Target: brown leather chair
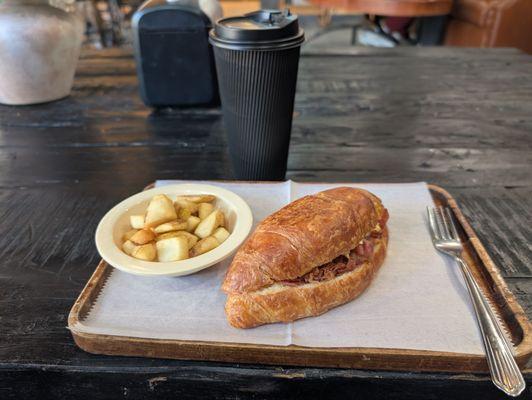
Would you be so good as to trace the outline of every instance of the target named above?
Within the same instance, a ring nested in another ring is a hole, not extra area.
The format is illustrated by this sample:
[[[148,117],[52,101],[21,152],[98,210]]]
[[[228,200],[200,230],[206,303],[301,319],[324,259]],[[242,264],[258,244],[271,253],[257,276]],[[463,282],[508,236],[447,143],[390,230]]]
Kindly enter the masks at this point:
[[[481,47],[515,47],[532,54],[532,0],[455,0],[451,15],[445,35],[444,44],[452,46]]]

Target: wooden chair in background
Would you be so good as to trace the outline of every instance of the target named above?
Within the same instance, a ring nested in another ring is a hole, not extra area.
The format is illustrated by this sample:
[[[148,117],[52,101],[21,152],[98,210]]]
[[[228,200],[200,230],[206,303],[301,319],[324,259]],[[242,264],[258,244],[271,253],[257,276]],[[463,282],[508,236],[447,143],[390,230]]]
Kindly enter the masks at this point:
[[[420,28],[424,38],[425,44],[437,44],[441,39],[445,21],[445,16],[451,12],[453,0],[308,0],[309,5],[290,4],[291,0],[286,0],[282,6],[288,6],[295,14],[306,15],[315,13],[324,29],[322,34],[328,31],[327,27],[331,20],[332,15],[366,15],[366,22],[378,29],[380,25],[373,23],[383,17],[399,17],[422,18]],[[359,27],[355,26],[353,30],[353,37]],[[386,36],[387,32],[381,31],[380,34]],[[388,36],[390,40],[394,41],[394,37]]]
[[[83,0],[78,2],[78,6],[85,18],[87,23],[87,34],[90,42],[100,47],[104,47],[117,46],[123,44],[127,39],[123,31],[124,26],[124,22],[129,21],[132,14],[143,1],[141,0]]]
[[[324,8],[334,9],[335,11],[348,12],[354,14],[368,14],[388,16],[405,16],[412,17],[445,15],[450,13],[452,6],[452,0],[310,0],[311,4]]]

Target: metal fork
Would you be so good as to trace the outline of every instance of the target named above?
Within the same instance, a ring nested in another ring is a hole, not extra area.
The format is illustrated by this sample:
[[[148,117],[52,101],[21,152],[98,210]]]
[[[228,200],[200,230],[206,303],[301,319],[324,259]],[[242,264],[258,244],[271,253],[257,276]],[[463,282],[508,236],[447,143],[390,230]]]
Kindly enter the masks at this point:
[[[514,359],[510,345],[503,333],[502,329],[489,304],[475,280],[468,266],[461,256],[463,249],[458,233],[449,208],[437,208],[427,207],[428,217],[434,246],[441,252],[452,257],[458,264],[462,273],[475,310],[477,321],[481,331],[486,355],[493,383],[504,392],[511,396],[518,396],[525,388],[525,381]]]

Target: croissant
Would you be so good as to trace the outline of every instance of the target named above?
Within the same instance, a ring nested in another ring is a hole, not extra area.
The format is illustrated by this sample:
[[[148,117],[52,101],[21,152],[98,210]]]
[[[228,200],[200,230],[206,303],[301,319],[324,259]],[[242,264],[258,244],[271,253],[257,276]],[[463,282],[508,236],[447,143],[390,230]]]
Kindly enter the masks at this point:
[[[294,321],[301,318],[319,315],[335,307],[352,300],[365,290],[384,261],[388,240],[388,232],[386,225],[388,213],[379,198],[365,190],[346,187],[339,187],[298,199],[263,220],[236,254],[225,276],[221,289],[228,294],[225,309],[228,322],[236,328],[249,328],[269,323]]]

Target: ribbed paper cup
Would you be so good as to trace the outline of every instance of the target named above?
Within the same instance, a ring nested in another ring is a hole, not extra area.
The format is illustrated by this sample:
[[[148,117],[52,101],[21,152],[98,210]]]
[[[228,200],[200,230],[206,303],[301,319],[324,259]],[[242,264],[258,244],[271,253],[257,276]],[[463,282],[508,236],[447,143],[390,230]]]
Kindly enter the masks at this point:
[[[284,180],[286,172],[287,160],[291,131],[293,108],[297,77],[299,54],[299,47],[280,51],[239,51],[220,48],[215,48],[216,63],[221,95],[225,128],[227,133],[230,156],[238,179],[259,180]]]
[[[285,180],[290,138],[300,50],[303,32],[299,30],[297,40],[291,38],[271,43],[258,42],[261,46],[248,42],[243,46],[218,42],[211,39],[214,50],[225,128],[227,133],[230,156],[237,178],[247,180]]]

